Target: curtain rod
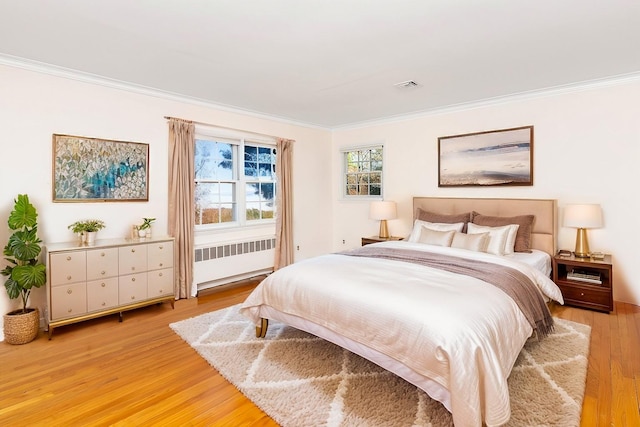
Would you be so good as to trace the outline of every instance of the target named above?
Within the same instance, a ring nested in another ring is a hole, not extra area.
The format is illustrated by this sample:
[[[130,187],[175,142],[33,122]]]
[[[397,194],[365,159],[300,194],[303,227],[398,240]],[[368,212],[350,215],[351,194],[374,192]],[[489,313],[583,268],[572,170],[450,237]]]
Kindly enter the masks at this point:
[[[179,118],[168,116],[164,116],[165,119],[169,120],[173,119],[177,120],[181,120],[185,122],[206,126],[209,126],[232,131],[245,133],[249,133],[254,135],[277,139],[282,137],[272,135],[249,131],[228,127],[207,123]]]

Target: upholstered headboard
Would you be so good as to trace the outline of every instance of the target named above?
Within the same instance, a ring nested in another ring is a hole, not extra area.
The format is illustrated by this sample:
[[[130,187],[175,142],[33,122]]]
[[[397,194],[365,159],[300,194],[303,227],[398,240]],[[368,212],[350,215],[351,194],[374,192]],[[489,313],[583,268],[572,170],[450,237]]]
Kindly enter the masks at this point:
[[[557,201],[553,199],[513,199],[491,198],[451,198],[429,197],[413,197],[413,217],[416,218],[418,207],[426,211],[444,214],[456,214],[475,211],[483,215],[508,217],[522,215],[535,215],[533,226],[531,247],[548,253],[553,256],[556,252],[557,244]]]

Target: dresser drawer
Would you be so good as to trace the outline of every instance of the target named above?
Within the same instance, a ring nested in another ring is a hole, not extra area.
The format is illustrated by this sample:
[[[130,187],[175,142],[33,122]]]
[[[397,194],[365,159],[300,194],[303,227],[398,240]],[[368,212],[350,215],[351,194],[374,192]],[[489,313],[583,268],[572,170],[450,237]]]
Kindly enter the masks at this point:
[[[147,299],[147,273],[145,272],[124,276],[119,276],[118,283],[119,304],[124,305],[140,302]]]
[[[70,317],[75,317],[87,313],[87,300],[86,287],[85,282],[81,283],[66,285],[61,285],[51,289],[51,317],[54,320]]]
[[[147,271],[147,245],[133,245],[119,248],[119,274],[124,275],[137,273]]]
[[[119,271],[118,258],[118,248],[106,248],[102,249],[89,250],[86,252],[87,262],[87,280],[94,280],[118,276]]]
[[[86,251],[75,251],[73,252],[64,252],[52,254],[50,256],[50,281],[52,286],[63,285],[78,282],[84,282],[86,279]]]
[[[153,243],[148,245],[148,269],[151,270],[167,268],[173,267],[173,242],[169,241],[165,242]]]
[[[118,292],[118,277],[101,280],[98,280],[87,282],[87,308],[88,312],[103,310],[119,305]]]
[[[165,296],[173,295],[174,291],[174,268],[167,268],[169,269],[156,270],[148,272],[148,298],[164,297]]]

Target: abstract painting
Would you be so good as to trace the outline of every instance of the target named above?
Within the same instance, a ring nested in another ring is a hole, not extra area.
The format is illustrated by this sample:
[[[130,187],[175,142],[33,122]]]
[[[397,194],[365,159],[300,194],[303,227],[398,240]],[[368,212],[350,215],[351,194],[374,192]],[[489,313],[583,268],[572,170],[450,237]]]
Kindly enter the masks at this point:
[[[53,134],[53,202],[95,202],[118,201],[148,201],[149,145],[142,143],[118,141],[87,137]]]
[[[529,186],[533,185],[533,126],[522,127],[448,136],[438,138],[439,164],[439,187],[470,186],[503,186],[512,185]]]

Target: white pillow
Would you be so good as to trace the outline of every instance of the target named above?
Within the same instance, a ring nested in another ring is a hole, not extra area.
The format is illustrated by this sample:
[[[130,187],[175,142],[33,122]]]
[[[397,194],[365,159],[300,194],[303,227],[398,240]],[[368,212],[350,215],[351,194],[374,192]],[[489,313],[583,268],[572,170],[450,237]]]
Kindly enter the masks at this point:
[[[450,247],[454,236],[457,232],[453,230],[449,231],[438,231],[430,229],[426,227],[422,227],[420,235],[418,242],[431,245]]]
[[[465,222],[455,223],[433,223],[416,219],[414,222],[414,226],[412,231],[410,235],[407,240],[410,242],[417,242],[420,236],[421,231],[422,227],[437,231],[456,231],[461,232],[464,226]]]
[[[464,249],[479,252],[486,252],[489,241],[489,233],[468,234],[455,232],[455,233],[450,246],[454,248]]]
[[[516,241],[517,233],[519,226],[519,224],[512,224],[508,225],[510,228],[505,245],[505,250],[504,248],[505,255],[509,255],[514,253],[515,241]]]
[[[489,241],[486,252],[497,255],[505,255],[506,251],[505,247],[510,234],[513,229],[513,225],[507,225],[499,227],[480,226],[472,223],[467,223],[467,233],[472,234],[489,233]],[[515,236],[511,245],[511,253],[513,253],[513,246],[515,243]]]

